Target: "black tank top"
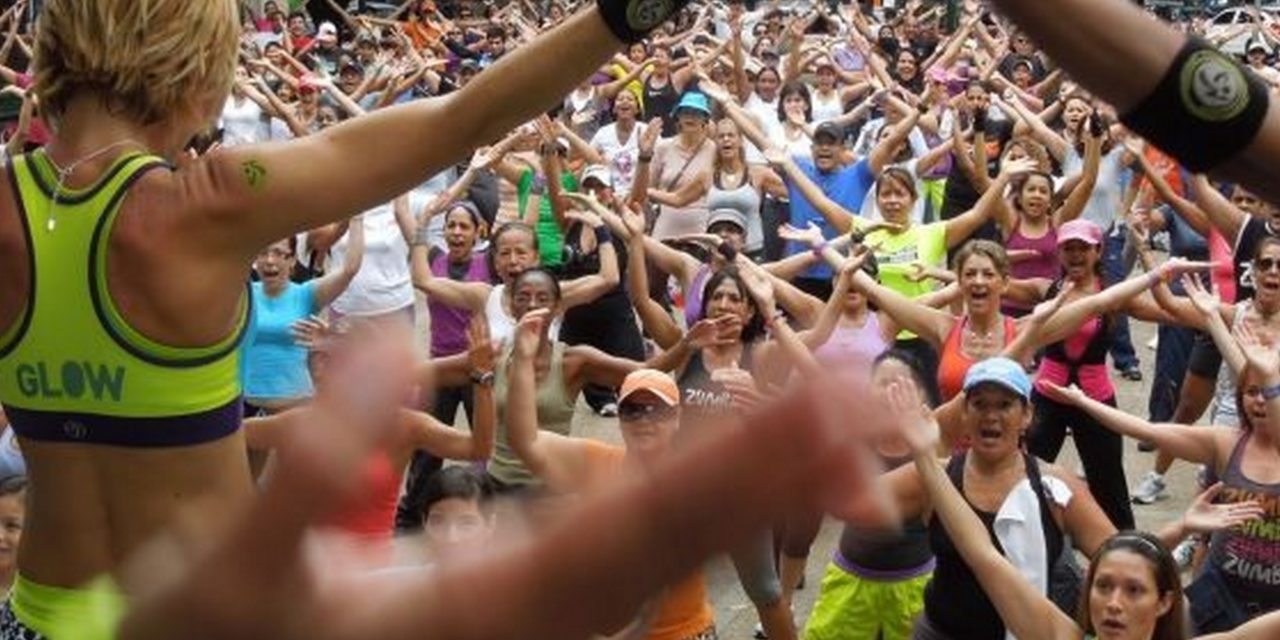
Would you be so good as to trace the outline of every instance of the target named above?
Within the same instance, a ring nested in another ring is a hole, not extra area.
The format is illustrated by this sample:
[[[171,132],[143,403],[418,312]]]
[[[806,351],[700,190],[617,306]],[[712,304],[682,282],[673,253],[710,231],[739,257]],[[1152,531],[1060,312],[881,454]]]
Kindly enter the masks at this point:
[[[705,420],[724,416],[733,410],[733,395],[720,383],[712,380],[703,360],[702,350],[693,354],[677,382],[681,395],[681,430],[690,425],[696,425]],[[752,371],[752,343],[746,343],[738,366],[747,371]]]
[[[672,79],[669,75],[666,84],[660,87],[653,86],[647,78],[644,84],[644,112],[647,119],[658,117],[663,120],[662,138],[671,137],[677,134],[676,119],[673,111],[678,103],[680,97],[672,83]]]
[[[856,567],[884,573],[908,572],[926,565],[934,558],[930,547],[928,527],[921,518],[917,518],[903,523],[900,531],[863,527],[848,524],[844,526],[839,543],[839,553],[843,560]],[[911,462],[911,457],[887,458],[880,456],[888,471]]]
[[[933,578],[926,587],[924,599],[925,613],[932,626],[949,637],[959,640],[1004,640],[1006,626],[970,568],[951,541],[945,527],[936,517],[929,523],[929,540],[937,561]],[[1035,489],[1046,546],[1046,575],[1050,575],[1053,564],[1063,552],[1064,535],[1052,516],[1039,468],[1034,458],[1023,452],[1026,476]],[[964,465],[967,454],[961,453],[952,458],[947,467],[947,475],[964,496]],[[992,542],[1003,555],[1003,550],[994,532],[995,514],[977,509],[966,499],[987,529]]]

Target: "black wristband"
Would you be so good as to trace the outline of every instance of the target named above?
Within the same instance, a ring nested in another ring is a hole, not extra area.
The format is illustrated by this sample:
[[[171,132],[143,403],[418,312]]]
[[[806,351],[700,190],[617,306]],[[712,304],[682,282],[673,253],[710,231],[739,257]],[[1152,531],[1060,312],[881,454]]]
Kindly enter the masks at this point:
[[[1189,170],[1198,173],[1207,171],[1234,157],[1250,144],[1262,126],[1269,103],[1267,88],[1258,78],[1204,40],[1191,36],[1176,56],[1162,80],[1148,96],[1122,119],[1127,126],[1175,158]]]
[[[620,40],[628,44],[641,41],[654,29],[664,22],[686,4],[690,0],[598,0],[597,6],[604,21],[612,33]]]
[[[611,243],[613,237],[610,228],[604,223],[593,228],[597,243],[597,245],[601,245]]]
[[[730,263],[735,262],[738,254],[737,250],[726,242],[721,242],[717,247],[717,252]]]

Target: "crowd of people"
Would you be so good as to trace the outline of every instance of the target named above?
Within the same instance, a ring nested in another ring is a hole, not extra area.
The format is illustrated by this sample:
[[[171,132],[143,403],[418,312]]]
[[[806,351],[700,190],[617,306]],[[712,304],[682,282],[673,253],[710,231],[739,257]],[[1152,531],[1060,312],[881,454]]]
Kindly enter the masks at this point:
[[[759,622],[755,635],[777,640],[1280,637],[1280,202],[1275,34],[1256,8],[1251,25],[1209,41],[1202,18],[1166,25],[1124,0],[849,1],[409,0],[397,8],[346,0],[15,1],[0,16],[0,112],[7,106],[0,223],[0,640],[182,637],[719,638],[702,562],[725,553]],[[1134,507],[1169,499],[1165,474],[1177,458],[1199,466],[1197,496],[1157,531],[1138,531]],[[792,606],[823,524],[842,527],[809,612]],[[1117,408],[1117,386],[1139,381],[1153,370],[1146,418]],[[617,424],[620,446],[574,432],[585,409]],[[1154,366],[1141,367],[1128,322],[1155,323]],[[1125,447],[1154,451],[1149,474],[1126,477]],[[1239,60],[1212,48],[1242,31],[1251,36]],[[1083,470],[1054,465],[1069,435]]]

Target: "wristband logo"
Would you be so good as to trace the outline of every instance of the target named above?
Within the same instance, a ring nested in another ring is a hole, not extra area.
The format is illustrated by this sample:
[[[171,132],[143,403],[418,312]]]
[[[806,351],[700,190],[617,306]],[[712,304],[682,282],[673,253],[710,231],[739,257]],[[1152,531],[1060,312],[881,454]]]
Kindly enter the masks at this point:
[[[1222,54],[1212,50],[1200,50],[1190,55],[1183,65],[1181,73],[1181,97],[1188,112],[1199,119],[1208,122],[1225,122],[1239,116],[1247,107],[1249,99],[1248,82],[1244,72]]]
[[[658,26],[670,16],[674,9],[674,0],[632,0],[628,5],[626,15],[627,22],[630,28],[639,32],[647,32]]]

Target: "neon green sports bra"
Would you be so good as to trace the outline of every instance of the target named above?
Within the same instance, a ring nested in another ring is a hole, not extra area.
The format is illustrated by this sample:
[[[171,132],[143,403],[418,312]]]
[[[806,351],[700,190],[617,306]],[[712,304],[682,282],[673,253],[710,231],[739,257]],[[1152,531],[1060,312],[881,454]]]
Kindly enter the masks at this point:
[[[31,279],[25,308],[15,323],[0,333],[0,398],[18,435],[35,440],[82,442],[134,447],[191,445],[220,438],[238,429],[241,413],[238,345],[249,322],[248,295],[242,302],[237,330],[216,344],[201,348],[177,348],[151,340],[129,326],[112,302],[106,279],[108,240],[123,199],[134,182],[151,170],[169,166],[154,155],[128,154],[119,158],[95,184],[83,190],[59,189],[54,202],[58,172],[42,150],[11,158],[6,168],[29,246]]]

